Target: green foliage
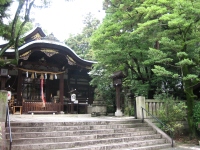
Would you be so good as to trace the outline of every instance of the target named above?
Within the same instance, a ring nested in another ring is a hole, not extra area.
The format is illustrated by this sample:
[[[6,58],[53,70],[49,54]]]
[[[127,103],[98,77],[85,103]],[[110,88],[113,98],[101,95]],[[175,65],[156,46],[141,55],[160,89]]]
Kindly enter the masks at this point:
[[[169,128],[163,127],[162,128],[163,130],[168,131],[169,131],[168,128],[171,129],[174,133],[174,134],[178,134],[180,130],[183,126],[181,122],[182,121],[185,119],[186,115],[186,109],[187,107],[185,103],[180,101],[175,100],[172,96],[169,96],[165,94],[161,94],[163,95],[157,95],[156,99],[157,98],[161,98],[160,100],[164,101],[163,102],[163,104],[158,111],[158,115],[160,120]]]
[[[137,15],[137,11],[134,8],[140,5],[141,2],[132,1],[128,0],[123,1],[119,1],[113,0],[115,1],[106,0],[104,4],[107,14],[102,23],[99,27],[94,33],[91,38],[91,44],[93,52],[94,52],[95,58],[98,62],[98,66],[103,68],[105,73],[101,76],[96,76],[97,80],[101,80],[101,78],[105,78],[103,76],[120,70],[124,72],[126,76],[123,82],[123,88],[128,88],[134,91],[138,94],[149,95],[149,91],[154,92],[154,87],[152,82],[153,74],[151,70],[151,64],[147,65],[143,63],[147,58],[147,51],[152,43],[146,40],[145,36],[136,35],[132,35],[133,29],[137,28],[137,23],[143,19]]]
[[[200,36],[200,21],[199,17],[200,9],[200,1],[185,1],[175,0],[171,1],[163,0],[154,1],[152,0],[138,1],[122,0],[124,1],[112,0],[105,0],[104,5],[107,14],[103,22],[98,29],[93,33],[91,40],[91,46],[98,64],[95,64],[100,68],[104,69],[104,73],[100,76],[95,76],[93,80],[105,82],[106,84],[108,75],[115,71],[121,70],[127,75],[123,82],[123,87],[134,91],[135,96],[143,93],[150,98],[155,92],[157,88],[161,91],[169,91],[176,97],[184,97],[187,101],[187,118],[189,127],[191,134],[194,134],[193,120],[192,119],[195,96],[193,92],[193,87],[199,82],[200,66],[199,68],[200,56],[200,50],[199,46]],[[100,79],[105,79],[105,81]]]
[[[90,38],[95,30],[97,29],[100,23],[100,21],[93,17],[93,16],[90,12],[85,18],[83,22],[84,22],[85,26],[82,31],[82,33],[75,35],[70,35],[70,36],[66,41],[65,39],[65,44],[67,45],[75,51],[81,58],[89,60],[94,60],[94,55],[91,49],[90,42]]]
[[[9,7],[11,4],[11,0],[4,0],[0,2],[0,36],[3,36],[8,33],[7,28],[8,30],[8,25],[4,23],[4,21],[3,20],[8,18],[10,16],[7,12],[9,11],[7,11]]]
[[[200,102],[196,102],[194,107],[193,110],[194,114],[193,112],[194,123],[197,129],[200,130]]]
[[[107,105],[107,113],[114,113],[115,112],[115,108],[114,110],[115,107],[112,105]]]
[[[200,29],[199,31],[200,20],[197,14],[199,14],[200,1],[181,1],[177,0],[169,1],[165,0],[159,1],[145,0],[140,6],[136,8],[140,16],[144,18],[143,21],[138,23],[138,27],[133,31],[133,35],[138,36],[138,34],[142,37],[149,34],[147,41],[150,41],[156,43],[156,49],[160,49],[158,51],[154,50],[153,53],[151,49],[154,46],[150,46],[148,54],[148,58],[145,62],[155,67],[152,70],[156,75],[163,78],[163,79],[171,77],[179,81],[174,85],[182,85],[179,86],[186,95],[187,105],[187,118],[190,132],[191,136],[194,136],[195,132],[193,124],[193,111],[195,96],[193,92],[193,87],[198,83],[199,79],[199,64],[200,60],[199,53],[199,45],[197,44],[200,39]],[[153,56],[158,57],[158,59],[153,57]]]
[[[13,59],[9,59],[5,60],[0,58],[0,67],[4,67],[6,65],[10,64],[17,65],[18,61],[17,63],[17,60]]]
[[[115,88],[113,88],[112,83],[112,79],[110,78],[111,74],[112,73],[108,73],[101,67],[98,66],[100,65],[94,65],[94,67],[92,71],[90,73],[90,77],[91,75],[92,79],[90,83],[93,87],[95,87],[102,93],[102,97],[103,97],[107,106],[110,106],[108,105],[115,107],[116,103],[115,105]]]
[[[126,106],[128,107],[125,107],[124,111],[124,115],[127,116],[134,116],[135,115],[134,112],[134,107]]]
[[[151,70],[158,76],[171,76],[172,74],[172,72],[168,71],[163,67],[155,65],[154,67],[156,68]]]
[[[15,59],[18,60],[19,58],[19,54],[18,49],[19,45],[21,45],[23,41],[21,38],[21,37],[26,29],[27,28],[24,28],[27,22],[28,23],[30,20],[30,15],[32,7],[39,7],[43,5],[47,5],[50,0],[42,0],[40,4],[43,4],[39,6],[36,5],[35,0],[20,0],[16,2],[18,2],[18,6],[13,19],[11,20],[9,20],[9,25],[5,24],[2,22],[0,22],[1,25],[0,30],[0,35],[9,41],[7,45],[1,49],[0,54],[1,57],[5,52],[6,50],[12,46],[14,47],[15,51]],[[9,15],[5,13],[7,12],[6,11],[1,9],[2,6],[0,6],[0,11],[4,13],[3,18],[6,18],[4,17]],[[6,2],[5,0],[0,3],[6,5],[8,4],[9,6],[11,1],[7,0]],[[6,9],[7,7],[7,6],[5,7]],[[9,3],[4,3],[7,2]],[[4,6],[2,7],[4,8]]]

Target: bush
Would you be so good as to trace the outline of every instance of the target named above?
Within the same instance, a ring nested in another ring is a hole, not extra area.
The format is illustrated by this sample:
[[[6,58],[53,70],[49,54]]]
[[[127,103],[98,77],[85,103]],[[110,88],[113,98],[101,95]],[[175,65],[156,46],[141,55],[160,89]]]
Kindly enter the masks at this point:
[[[124,111],[124,115],[127,116],[134,116],[134,107],[127,106]]]
[[[107,113],[114,113],[115,111],[114,106],[112,105],[107,105]]]
[[[200,123],[200,102],[196,102],[193,109],[193,115],[194,123],[198,131],[199,130],[200,131],[199,125]]]
[[[178,134],[183,126],[182,121],[185,119],[186,115],[186,109],[187,107],[184,102],[178,101],[177,101],[172,97],[164,97],[163,102],[163,104],[158,111],[158,115],[160,119],[169,129],[165,128],[167,127],[163,127],[161,128],[165,131],[168,131],[170,128],[172,132],[173,130],[174,135]]]

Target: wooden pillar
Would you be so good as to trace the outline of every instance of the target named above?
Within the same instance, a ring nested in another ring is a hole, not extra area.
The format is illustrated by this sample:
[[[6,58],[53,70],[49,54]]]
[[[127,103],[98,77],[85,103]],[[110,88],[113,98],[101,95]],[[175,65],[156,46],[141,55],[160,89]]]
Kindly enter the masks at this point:
[[[64,74],[60,74],[60,81],[59,88],[60,94],[60,98],[61,108],[62,106],[61,111],[64,111],[64,98],[63,100],[64,93]]]
[[[117,85],[116,88],[116,104],[117,110],[121,110],[120,101],[120,93],[121,85]]]
[[[48,78],[47,80],[46,78],[45,83],[46,83],[45,86],[46,100],[48,102],[52,102],[51,95],[49,88],[50,87],[49,82]]]
[[[117,85],[115,86],[116,88],[116,105],[117,109],[116,107],[115,117],[116,116],[120,117],[123,116],[123,114],[121,110],[120,101],[120,97],[121,85]]]
[[[18,78],[17,91],[17,103],[18,105],[22,105],[22,89],[21,91],[22,87],[22,70],[18,70]]]

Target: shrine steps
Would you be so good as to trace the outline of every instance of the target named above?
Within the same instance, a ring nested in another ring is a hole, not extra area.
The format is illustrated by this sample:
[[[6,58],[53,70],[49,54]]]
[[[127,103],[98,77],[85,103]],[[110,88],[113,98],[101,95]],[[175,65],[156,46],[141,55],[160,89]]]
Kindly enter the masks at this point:
[[[11,123],[13,143],[12,144],[12,150],[48,150],[55,149],[80,150],[129,150],[134,150],[138,149],[153,150],[171,147],[171,145],[161,134],[156,131],[146,123],[142,123],[142,121],[138,119],[127,120],[107,121],[90,121],[56,122],[19,122]]]

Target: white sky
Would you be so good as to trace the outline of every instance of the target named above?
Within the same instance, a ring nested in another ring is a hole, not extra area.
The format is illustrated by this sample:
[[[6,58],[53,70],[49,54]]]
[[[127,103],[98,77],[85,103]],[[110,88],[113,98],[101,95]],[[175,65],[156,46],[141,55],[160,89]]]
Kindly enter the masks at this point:
[[[76,34],[81,32],[83,27],[83,24],[84,16],[90,12],[95,15],[93,16],[101,21],[105,15],[104,11],[102,10],[102,6],[103,0],[69,0],[69,3],[65,0],[52,0],[52,4],[50,8],[37,9],[32,10],[33,14],[31,14],[31,18],[34,18],[35,22],[35,23],[39,23],[42,28],[48,32],[48,34],[53,33],[55,37],[62,41],[68,38],[70,33],[72,34]],[[18,5],[16,5],[11,8],[11,12],[15,13],[17,6]]]
[[[45,28],[50,35],[51,31],[53,33],[55,37],[62,41],[67,38],[70,33],[74,34],[76,33],[80,33],[83,26],[83,22],[84,16],[90,12],[97,18],[101,20],[104,16],[104,11],[102,10],[102,6],[103,0],[75,0],[67,2],[66,0],[52,0],[53,2],[51,7],[40,10],[38,10],[35,14],[35,22],[40,24],[40,25],[44,30]]]

